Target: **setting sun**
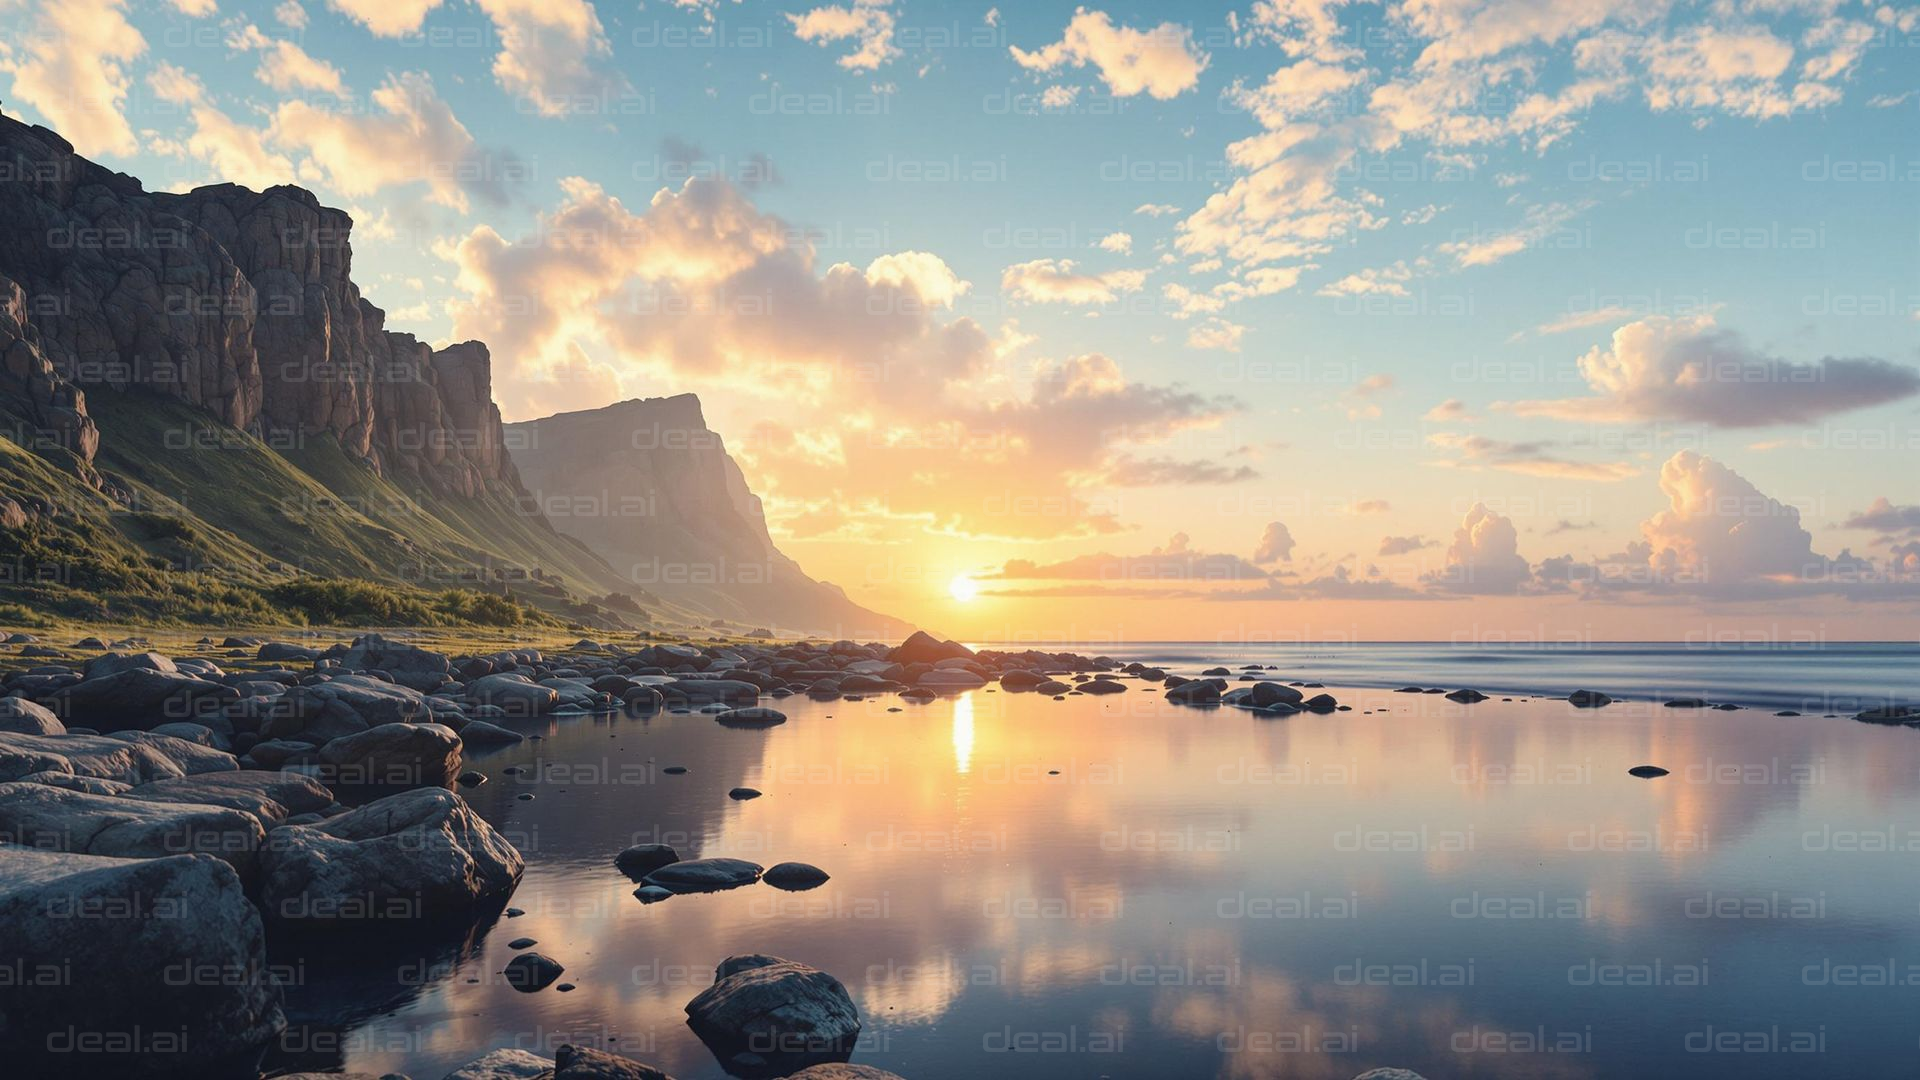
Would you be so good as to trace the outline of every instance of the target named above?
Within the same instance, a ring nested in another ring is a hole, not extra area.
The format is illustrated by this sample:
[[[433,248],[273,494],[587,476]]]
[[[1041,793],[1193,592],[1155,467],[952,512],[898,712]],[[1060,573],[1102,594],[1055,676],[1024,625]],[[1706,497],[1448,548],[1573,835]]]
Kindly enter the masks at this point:
[[[963,603],[970,602],[977,598],[979,590],[976,582],[967,575],[960,575],[953,578],[949,585],[949,593],[955,601]]]

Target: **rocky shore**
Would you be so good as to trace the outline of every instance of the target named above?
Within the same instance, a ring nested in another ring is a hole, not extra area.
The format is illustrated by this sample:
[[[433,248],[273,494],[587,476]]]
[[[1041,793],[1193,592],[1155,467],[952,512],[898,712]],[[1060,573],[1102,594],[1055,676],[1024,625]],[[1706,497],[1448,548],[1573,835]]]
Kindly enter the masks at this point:
[[[464,766],[466,749],[520,742],[513,721],[554,715],[671,712],[709,715],[722,726],[761,728],[785,723],[779,700],[801,694],[820,701],[890,695],[909,703],[977,689],[1050,696],[1160,693],[1173,706],[1240,708],[1271,717],[1350,710],[1317,684],[1281,681],[1259,664],[1186,676],[1101,655],[972,649],[919,632],[902,643],[609,644],[586,640],[552,653],[523,649],[453,656],[373,634],[325,647],[241,637],[203,641],[195,656],[165,656],[134,640],[53,648],[16,635],[18,668],[0,673],[0,929],[15,976],[0,983],[0,1057],[34,1075],[73,1075],[73,1061],[112,1077],[256,1077],[263,1050],[286,1028],[281,988],[266,957],[275,934],[315,934],[348,946],[404,926],[453,934],[501,914],[524,870],[524,857],[457,794],[487,777]],[[745,954],[720,961],[713,984],[687,1004],[688,1022],[728,1072],[743,1076],[878,1077],[891,1075],[845,1063],[861,1022],[839,980],[791,959]],[[682,857],[664,844],[606,853],[641,902],[760,884],[792,891],[818,887],[829,872],[807,864]],[[569,1045],[553,1060],[498,1050],[453,1073],[453,1077],[656,1077],[663,1073],[625,1058]],[[515,989],[567,991],[561,960],[521,951],[506,972]],[[1404,687],[1467,706],[1489,698],[1478,690]],[[1577,708],[1608,705],[1607,695],[1581,690],[1568,698]],[[177,979],[181,970],[221,972],[222,978]],[[1908,716],[1877,713],[1860,719],[1900,724]]]

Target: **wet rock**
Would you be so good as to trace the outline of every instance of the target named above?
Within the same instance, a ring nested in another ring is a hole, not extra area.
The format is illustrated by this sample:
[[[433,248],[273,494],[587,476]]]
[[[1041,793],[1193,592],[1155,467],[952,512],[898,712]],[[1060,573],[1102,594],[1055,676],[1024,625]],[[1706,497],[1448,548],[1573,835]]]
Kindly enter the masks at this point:
[[[678,861],[662,867],[643,877],[644,884],[660,886],[677,893],[719,891],[751,884],[758,880],[762,872],[762,866],[745,860],[721,857]]]
[[[922,688],[942,692],[975,689],[986,686],[987,679],[970,671],[958,669],[934,669],[921,674],[916,681],[916,685]]]
[[[1304,709],[1320,712],[1333,711],[1338,705],[1337,700],[1331,695],[1322,693],[1306,700],[1303,704]]]
[[[642,885],[634,890],[633,895],[644,904],[653,904],[671,898],[676,894],[672,891],[659,886],[649,885]]]
[[[661,688],[668,696],[676,695],[691,705],[718,703],[746,706],[752,706],[759,696],[759,688],[754,683],[728,679],[679,679]]]
[[[459,774],[456,778],[456,783],[462,787],[471,789],[485,784],[488,779],[484,774],[472,770],[468,770]]]
[[[1109,694],[1122,693],[1128,690],[1127,685],[1117,680],[1101,679],[1095,679],[1079,684],[1078,689],[1082,692],[1088,694]]]
[[[102,1052],[88,1054],[85,1074],[129,1078],[251,1076],[260,1051],[285,1028],[280,990],[267,963],[262,922],[229,863],[204,855],[183,854],[132,860],[0,846],[0,930],[9,967],[23,973],[59,972],[61,977],[0,979],[0,1059],[8,1076],[73,1077],[81,1071],[72,1053],[50,1047],[49,1032],[162,1032],[192,1050],[190,1062],[145,1040],[103,1040]],[[221,977],[181,979],[180,972],[219,972]]]
[[[843,985],[831,975],[803,964],[767,955],[732,956],[716,968],[716,981],[686,1005],[688,1023],[724,1064],[735,1063],[779,1077],[811,1064],[846,1061],[862,1029],[858,1012]]]
[[[1165,699],[1171,703],[1195,705],[1200,704],[1216,704],[1220,702],[1222,693],[1227,687],[1223,680],[1205,679],[1187,682],[1173,687],[1166,691]]]
[[[1570,704],[1576,707],[1583,708],[1601,707],[1611,704],[1613,700],[1609,695],[1596,691],[1581,689],[1573,692],[1567,699]]]
[[[1469,688],[1463,688],[1451,692],[1445,695],[1447,699],[1459,703],[1476,703],[1488,700],[1488,696],[1477,690]]]
[[[1645,779],[1656,778],[1669,775],[1669,770],[1658,766],[1650,765],[1641,765],[1628,769],[1629,775]]]
[[[458,732],[458,737],[462,744],[472,746],[486,746],[513,745],[524,741],[524,736],[519,733],[484,721],[470,720],[461,726]]]
[[[266,828],[272,828],[292,816],[322,811],[335,803],[332,794],[326,787],[303,775],[272,771],[242,770],[154,781],[128,788],[123,797],[138,800],[219,806],[244,812],[252,816]]]
[[[522,675],[511,673],[502,673],[483,676],[466,683],[466,698],[474,703],[497,706],[510,716],[527,717],[546,715],[560,705],[560,694],[556,689],[538,684]]]
[[[775,726],[786,722],[787,717],[783,712],[767,707],[730,708],[715,715],[715,720],[723,725],[738,727],[766,727]]]
[[[554,1080],[673,1080],[667,1074],[653,1067],[613,1053],[570,1045],[562,1045],[557,1052]]]
[[[1897,725],[1920,726],[1920,709],[1905,705],[1890,705],[1857,713],[1853,718],[1857,721],[1868,723]]]
[[[746,801],[762,797],[762,792],[754,788],[741,786],[729,790],[729,798],[736,801]]]
[[[830,880],[830,876],[818,867],[803,862],[782,862],[769,868],[762,874],[762,880],[771,886],[790,891],[798,891],[814,888]]]
[[[459,796],[442,788],[421,788],[378,799],[315,825],[275,829],[261,851],[262,911],[269,919],[332,925],[353,918],[410,919],[462,913],[512,890],[525,866],[518,851],[474,813]]]
[[[503,973],[508,985],[524,993],[532,993],[545,988],[557,980],[566,968],[557,961],[540,953],[523,953],[516,956],[507,964]]]
[[[659,868],[681,861],[675,848],[664,844],[650,843],[636,845],[626,848],[615,857],[615,866],[632,880],[640,880]]]
[[[1664,702],[1664,706],[1668,708],[1706,708],[1708,703],[1704,699],[1696,698],[1677,698]]]

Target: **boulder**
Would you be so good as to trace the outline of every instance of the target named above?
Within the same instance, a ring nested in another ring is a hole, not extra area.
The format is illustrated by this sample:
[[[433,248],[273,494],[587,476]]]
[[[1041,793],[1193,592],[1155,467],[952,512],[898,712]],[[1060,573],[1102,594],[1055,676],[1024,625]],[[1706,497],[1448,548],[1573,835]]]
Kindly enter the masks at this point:
[[[1165,698],[1168,702],[1176,704],[1215,704],[1220,702],[1222,693],[1226,688],[1224,681],[1216,679],[1204,679],[1183,683],[1166,691]]]
[[[116,736],[69,734],[58,737],[0,733],[0,781],[13,779],[31,772],[54,771],[137,784],[151,780],[238,769],[234,756],[178,739],[141,732],[123,732]]]
[[[53,692],[42,701],[63,723],[106,731],[150,728],[158,724],[195,717],[225,701],[238,700],[238,691],[222,684],[176,671],[163,671],[146,668],[129,668],[69,685]]]
[[[685,698],[688,703],[693,705],[720,703],[751,707],[757,700],[761,688],[750,682],[726,679],[679,679],[662,688],[669,695],[676,693]]]
[[[923,631],[917,631],[900,645],[889,651],[887,660],[899,664],[927,663],[934,664],[941,660],[954,658],[973,659],[975,655],[972,650],[954,641],[942,641]]]
[[[262,726],[262,734],[274,738],[298,738],[317,745],[339,737],[384,724],[417,722],[429,719],[429,705],[422,692],[365,675],[349,674],[306,685],[293,687],[273,703],[269,718]]]
[[[745,860],[721,857],[679,861],[668,864],[644,876],[645,884],[666,888],[677,893],[720,891],[751,884],[758,880],[762,872],[762,866]]]
[[[552,1080],[555,1068],[551,1061],[521,1049],[503,1048],[493,1051],[447,1074],[444,1080]]]
[[[321,779],[330,784],[379,787],[450,787],[462,764],[460,736],[442,724],[384,724],[327,742],[319,751]]]
[[[973,689],[985,686],[987,681],[984,677],[965,670],[953,669],[934,669],[921,674],[915,683],[920,687],[937,691],[956,691]]]
[[[511,745],[524,741],[524,736],[517,732],[484,721],[473,720],[465,722],[459,729],[458,736],[462,744],[470,746]]]
[[[384,671],[400,685],[421,691],[437,689],[451,678],[451,664],[445,655],[403,643],[389,641],[377,634],[367,634],[354,640],[349,648],[338,657],[341,668],[351,671]]]
[[[248,813],[220,806],[170,802],[149,802],[118,795],[103,795],[33,782],[0,783],[0,842],[45,850],[128,858],[155,858],[178,854],[205,853],[225,860],[244,876],[249,875],[266,828]]]
[[[429,786],[381,798],[317,824],[276,828],[261,849],[261,907],[268,920],[325,925],[353,919],[414,919],[469,913],[483,902],[503,897],[515,886],[525,865],[519,852],[450,791]]]
[[[263,924],[230,864],[202,854],[134,860],[0,847],[0,919],[7,963],[16,977],[0,980],[0,1058],[8,1075],[22,1077],[78,1076],[74,1052],[49,1037],[58,1033],[143,1032],[147,1038],[102,1041],[101,1052],[87,1055],[85,1074],[149,1080],[255,1075],[259,1054],[285,1027],[279,987],[266,961]]]
[[[564,973],[565,967],[557,961],[540,953],[528,952],[513,957],[506,966],[503,974],[508,984],[515,989],[525,993],[531,993],[545,988],[555,982]]]
[[[12,733],[43,736],[64,735],[68,729],[53,712],[40,705],[21,697],[0,698],[0,733]]]
[[[831,975],[806,965],[770,955],[731,956],[716,968],[715,982],[686,1005],[689,1024],[721,1061],[779,1077],[811,1064],[846,1061],[862,1029],[858,1012],[843,985]]]
[[[570,1045],[563,1045],[557,1050],[554,1080],[673,1080],[667,1074],[653,1067],[613,1053]]]
[[[169,658],[159,653],[150,651],[137,653],[110,652],[86,662],[83,666],[84,677],[88,679],[99,678],[125,671],[142,669],[170,673],[176,672],[181,669]]]
[[[1444,696],[1449,700],[1459,703],[1476,703],[1488,700],[1488,696],[1477,690],[1469,688],[1463,688],[1448,693]]]
[[[1097,695],[1122,693],[1128,690],[1127,685],[1117,680],[1107,679],[1094,679],[1078,684],[1076,688],[1084,693]]]
[[[770,727],[784,723],[787,719],[785,714],[774,708],[756,707],[733,708],[714,715],[714,719],[722,725],[737,727]]]
[[[334,804],[334,798],[327,788],[308,777],[294,773],[252,770],[242,770],[152,781],[126,789],[125,797],[153,802],[173,802],[225,807],[249,813],[266,828],[272,828],[294,815],[321,812]]]
[[[560,695],[554,688],[540,685],[522,675],[511,673],[502,673],[483,676],[466,683],[466,696],[471,702],[499,707],[509,716],[527,717],[543,715],[556,709],[560,702]]]
[[[874,1067],[843,1062],[818,1064],[788,1075],[787,1080],[905,1080],[897,1074]]]

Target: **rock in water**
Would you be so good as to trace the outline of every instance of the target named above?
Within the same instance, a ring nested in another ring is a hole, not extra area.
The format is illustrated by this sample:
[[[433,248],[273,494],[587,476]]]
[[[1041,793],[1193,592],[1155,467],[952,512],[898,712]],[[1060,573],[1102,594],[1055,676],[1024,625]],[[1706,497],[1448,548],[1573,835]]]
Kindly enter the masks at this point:
[[[404,920],[464,914],[487,900],[503,897],[517,882],[525,864],[517,850],[475,814],[457,794],[441,788],[421,788],[381,798],[315,825],[282,827],[271,832],[261,850],[261,907],[268,920],[325,925],[364,919]]]
[[[954,641],[942,641],[923,631],[917,631],[904,642],[890,651],[887,658],[891,662],[904,665],[917,663],[934,664],[946,659],[972,659],[975,655],[972,650]]]
[[[524,1050],[504,1048],[495,1050],[447,1074],[442,1080],[552,1080],[554,1067],[552,1062]]]
[[[831,879],[826,872],[810,864],[798,862],[783,862],[767,869],[762,876],[762,880],[774,887],[789,891],[801,891],[817,887]]]
[[[557,1050],[555,1080],[673,1080],[667,1074],[653,1067],[613,1053],[570,1045],[563,1045]]]
[[[1584,708],[1601,707],[1612,703],[1612,698],[1603,692],[1581,689],[1573,692],[1568,698],[1569,703],[1578,708]]]
[[[1164,699],[1173,704],[1216,704],[1220,702],[1224,685],[1222,681],[1211,679],[1205,679],[1187,682],[1173,687],[1166,692]]]
[[[49,1033],[145,1033],[139,1040],[104,1039],[105,1052],[87,1054],[87,1075],[188,1080],[217,1076],[254,1075],[261,1051],[285,1027],[280,990],[267,963],[262,922],[229,864],[203,854],[132,860],[0,847],[0,936],[12,977],[0,982],[0,1072],[20,1077],[77,1076],[75,1055],[49,1046]],[[182,979],[181,972],[217,972],[219,977]]]
[[[326,742],[320,751],[323,779],[335,784],[375,787],[450,787],[461,768],[461,738],[444,724],[385,724]]]
[[[745,860],[729,858],[708,858],[674,862],[646,875],[643,880],[647,884],[666,888],[678,893],[717,891],[748,885],[758,880],[762,872],[762,866]]]
[[[524,993],[531,993],[545,988],[557,980],[565,969],[558,961],[539,953],[528,952],[517,955],[507,964],[503,973],[509,985]]]
[[[788,1076],[786,1080],[905,1080],[897,1074],[870,1066],[847,1063],[825,1063],[812,1066]]]
[[[1628,770],[1629,774],[1638,778],[1649,779],[1669,775],[1669,770],[1653,765],[1639,765]]]
[[[769,727],[785,723],[788,716],[777,710],[765,707],[746,707],[729,709],[714,716],[715,720],[724,726],[751,727]]]
[[[1463,688],[1446,694],[1447,699],[1460,703],[1476,703],[1488,700],[1487,695],[1477,690],[1469,688]]]
[[[615,866],[631,879],[636,881],[663,867],[680,861],[677,851],[669,845],[648,843],[630,846],[619,853],[615,859]]]
[[[689,1024],[722,1062],[775,1076],[786,1075],[810,1064],[846,1061],[862,1029],[858,1012],[843,985],[831,975],[806,965],[767,955],[732,956],[716,968],[715,982],[686,1005]]]

